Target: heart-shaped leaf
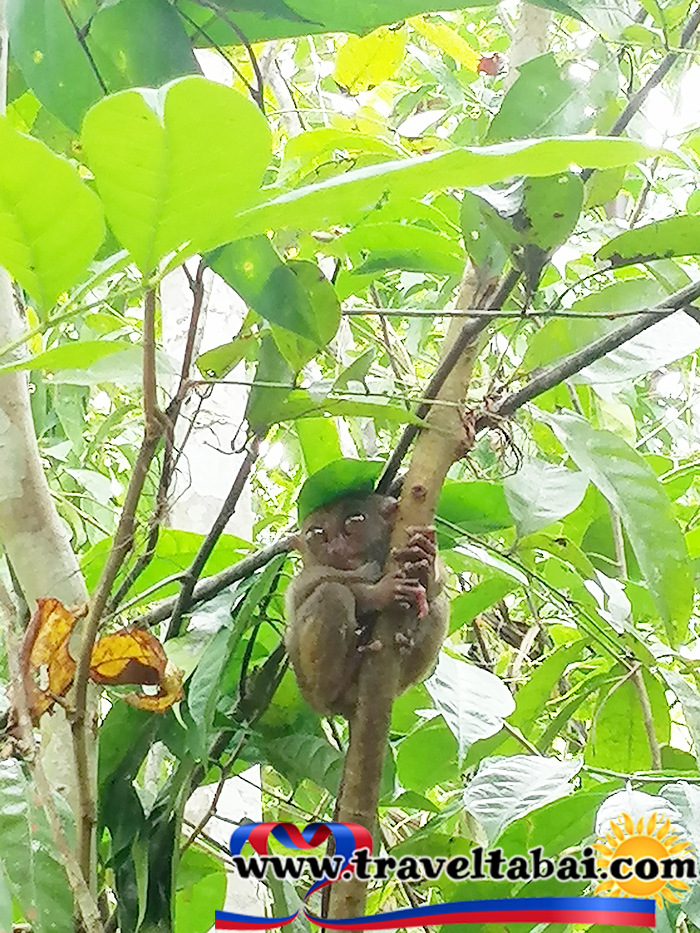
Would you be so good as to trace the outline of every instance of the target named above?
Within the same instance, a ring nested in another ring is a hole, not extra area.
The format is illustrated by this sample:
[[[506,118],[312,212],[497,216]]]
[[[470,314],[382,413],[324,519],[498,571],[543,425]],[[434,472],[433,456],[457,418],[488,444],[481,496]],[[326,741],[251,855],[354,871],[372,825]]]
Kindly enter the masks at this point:
[[[98,199],[83,183],[74,167],[65,160],[51,152],[43,143],[19,133],[4,118],[0,120],[0,262],[43,307],[49,307],[60,293],[76,284],[104,237],[103,213]]]
[[[260,183],[270,156],[270,135],[266,121],[254,104],[235,90],[195,75],[174,81],[158,90],[128,90],[102,100],[87,113],[83,126],[82,141],[112,228],[144,274],[154,269],[162,257],[188,243],[191,253],[212,248],[231,238],[224,230],[231,227],[231,218],[257,201]]]

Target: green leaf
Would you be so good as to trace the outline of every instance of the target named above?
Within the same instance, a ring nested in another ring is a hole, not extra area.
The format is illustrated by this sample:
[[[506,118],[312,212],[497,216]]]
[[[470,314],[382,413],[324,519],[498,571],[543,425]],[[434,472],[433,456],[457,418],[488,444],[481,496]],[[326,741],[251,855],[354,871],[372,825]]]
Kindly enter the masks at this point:
[[[676,695],[681,705],[686,725],[692,739],[696,759],[700,764],[700,696],[693,686],[686,681],[679,673],[673,670],[661,668],[660,673],[663,678]]]
[[[450,604],[450,634],[475,619],[478,615],[490,607],[517,588],[518,583],[511,577],[500,574],[494,574],[472,586],[468,592],[462,593],[452,600]]]
[[[459,526],[460,531],[470,534],[480,534],[513,526],[514,520],[507,503],[503,485],[484,481],[465,482],[447,481],[443,487],[438,501],[437,512],[438,519],[443,519],[453,525]],[[442,533],[453,537],[460,532],[452,528],[441,528]]]
[[[248,399],[245,415],[251,430],[259,432],[279,418],[276,417],[290,395],[293,382],[293,372],[279,350],[271,334],[265,332],[261,341],[254,382],[261,384],[252,386]]]
[[[12,38],[12,55],[17,62],[27,83],[44,106],[74,131],[78,131],[83,116],[89,107],[103,96],[103,92],[61,0],[13,0],[8,5],[8,23]],[[3,156],[6,148],[2,145]]]
[[[170,581],[158,589],[158,597],[162,598],[179,592],[181,582],[177,578],[190,566],[201,546],[205,535],[177,529],[162,528],[159,533],[154,555],[132,586],[127,594],[130,599],[143,592],[144,600],[153,599],[153,588],[166,580]],[[234,535],[224,534],[218,539],[217,544],[203,568],[203,576],[210,576],[234,564],[249,552],[252,545]],[[82,568],[87,586],[91,589],[96,585],[111,543],[110,538],[99,542],[83,556]]]
[[[320,338],[317,331],[308,294],[290,267],[282,261],[266,235],[236,240],[207,256],[207,264],[238,293],[248,306],[265,319],[299,336],[313,341],[318,347]]]
[[[457,742],[453,733],[447,726],[443,717],[435,717],[419,726],[399,744],[396,759],[397,774],[402,785],[420,793],[424,792],[447,781],[457,781],[459,777]]]
[[[242,602],[237,606],[232,627],[221,628],[207,646],[190,680],[187,695],[187,707],[197,728],[195,737],[200,746],[199,752],[204,752],[216,708],[221,696],[223,676],[240,641],[262,599],[268,594],[287,555],[282,554],[275,558],[255,577]]]
[[[355,493],[367,494],[373,490],[382,468],[382,461],[374,460],[362,460],[347,458],[341,458],[325,464],[305,481],[299,493],[297,500],[298,513],[300,522],[314,510],[340,496]]]
[[[669,290],[660,282],[650,278],[637,278],[613,283],[573,303],[571,310],[578,312],[590,312],[589,319],[551,320],[532,337],[523,364],[529,369],[545,365],[584,346],[618,326],[617,322],[603,319],[602,315],[613,312],[641,310],[652,306],[667,297]],[[584,369],[575,379],[594,384],[627,381],[660,368],[695,351],[700,345],[700,326],[689,316],[682,312],[677,312],[656,324]]]
[[[511,693],[501,680],[493,674],[443,652],[439,655],[437,669],[425,683],[436,707],[440,711],[457,740],[460,761],[474,741],[496,734],[502,727],[503,719],[511,714],[515,706]]]
[[[293,736],[270,740],[265,743],[265,760],[269,763],[294,786],[306,779],[310,779],[320,787],[335,795],[339,786],[343,762],[342,755],[324,738],[309,734],[298,734]]]
[[[373,346],[359,356],[340,373],[333,385],[333,391],[342,391],[348,388],[350,382],[354,381],[364,383],[376,355],[376,351]]]
[[[464,266],[464,253],[455,240],[422,227],[398,223],[366,223],[341,236],[323,250],[333,256],[350,256],[355,267],[354,271],[357,275],[374,274],[389,269],[397,269],[441,275],[460,275]]]
[[[27,359],[0,367],[0,372],[9,372],[23,370],[40,370],[48,372],[57,372],[62,370],[79,369],[86,368],[97,361],[114,354],[134,349],[134,344],[127,341],[74,341],[57,346]]]
[[[403,59],[406,42],[406,29],[387,28],[382,27],[361,38],[350,34],[337,52],[333,79],[353,96],[368,90],[393,76]]]
[[[81,180],[75,168],[62,158],[54,154],[43,144],[14,130],[5,117],[0,117],[0,150],[2,154],[0,165],[0,261],[42,307],[49,308],[60,293],[70,288],[81,278],[104,237],[102,208],[97,198]]]
[[[577,846],[594,832],[596,813],[600,805],[619,784],[611,782],[586,792],[580,791],[545,805],[509,825],[497,840],[506,855],[522,855],[531,848],[542,846],[545,856],[558,856],[567,850]]]
[[[36,803],[36,792],[28,781],[17,759],[9,758],[0,762],[0,850],[10,889],[24,916],[30,921],[32,930],[38,933],[53,933],[57,930],[71,930],[73,926],[73,900],[64,869],[57,859],[54,846],[43,811]]]
[[[505,264],[507,253],[491,224],[487,220],[483,208],[485,203],[483,199],[476,194],[467,190],[464,194],[460,209],[460,223],[466,251],[478,267],[493,274],[500,274]]]
[[[235,16],[235,24],[250,42],[261,40],[330,32],[351,32],[363,35],[382,25],[394,24],[414,15],[435,10],[435,3],[428,0],[384,0],[380,3],[373,2],[340,0],[325,0],[320,7],[317,0],[296,0],[292,3],[284,0],[255,0],[255,4],[242,9],[240,3],[224,0],[222,6]],[[198,44],[213,41],[222,46],[240,44],[240,37],[226,22],[222,16],[213,20],[207,8],[190,3],[187,7],[188,13],[196,23],[206,26],[206,37],[197,35]],[[557,0],[548,0],[537,4],[578,19],[582,18],[571,5]],[[440,10],[461,10],[468,6],[484,6],[484,0],[441,0]]]
[[[198,74],[200,70],[183,25],[183,21],[172,4],[164,0],[119,0],[115,3],[103,4],[91,20],[86,42],[101,77],[111,92],[134,87],[157,87],[189,73]]]
[[[295,429],[301,448],[302,455],[307,474],[314,473],[331,462],[343,458],[337,428],[334,421],[329,418],[305,418],[296,420]]]
[[[561,174],[544,178],[529,178],[525,181],[523,193],[523,210],[529,222],[529,227],[526,231],[528,241],[547,251],[564,242],[574,230],[581,211],[583,200],[583,184],[579,176],[569,172]]]
[[[306,176],[313,176],[315,181],[327,171],[330,165],[333,169],[333,174],[344,171],[348,158],[355,164],[360,163],[363,156],[373,162],[396,158],[399,154],[398,149],[383,139],[353,131],[341,130],[331,127],[317,129],[310,129],[300,135],[292,137],[286,142],[278,182],[294,188]]]
[[[223,862],[208,852],[203,851],[194,846],[190,846],[185,851],[179,861],[176,875],[175,916],[174,933],[206,933],[211,927],[211,920],[215,911],[222,908],[226,892],[227,877]]]
[[[606,167],[632,163],[651,154],[651,150],[632,140],[597,137],[522,140],[475,149],[454,149],[417,158],[390,161],[348,172],[320,183],[303,187],[276,197],[245,212],[231,229],[228,239],[253,235],[271,229],[322,229],[332,224],[352,223],[371,218],[368,212],[392,206],[395,200],[417,199],[429,192],[451,187],[470,187],[498,182],[517,175],[540,177],[567,171],[572,162],[583,166]]]
[[[515,755],[509,757],[488,759],[480,765],[477,773],[467,786],[463,796],[463,802],[466,810],[479,821],[492,845],[508,824],[541,807],[571,793],[573,786],[570,782],[581,768],[581,761],[558,761],[552,758],[522,755]]]
[[[586,132],[592,127],[598,112],[618,93],[618,70],[613,54],[598,46],[599,66],[585,83],[572,77],[567,64],[560,66],[553,54],[549,53],[534,58],[518,66],[518,76],[506,94],[488,130],[488,141],[530,137],[562,136]],[[532,174],[526,168],[521,174]],[[569,166],[562,166],[560,170],[566,170]]]
[[[249,418],[250,426],[297,420],[301,418],[313,418],[323,415],[375,418],[376,422],[423,425],[423,421],[410,412],[398,405],[378,401],[366,402],[353,399],[332,398],[315,399],[307,389],[288,390],[284,388],[276,388],[262,385],[251,390],[251,396],[255,393],[256,406]],[[292,378],[289,369],[280,368],[280,378],[266,380],[259,374],[262,372],[274,372],[274,369],[262,370],[259,365],[256,379],[261,382],[281,382]],[[279,358],[286,367],[285,362],[275,346]]]
[[[307,321],[308,329],[317,335],[311,341],[282,327],[272,326],[272,333],[279,349],[295,371],[299,370],[321,350],[325,350],[331,340],[335,337],[341,318],[340,304],[333,285],[325,277],[317,265],[313,262],[297,260],[288,262],[289,268],[303,288],[308,302],[309,314]]]
[[[678,215],[673,217],[636,227],[609,240],[596,254],[596,258],[602,261],[609,261],[613,268],[657,259],[700,254],[700,215]]]
[[[526,736],[532,735],[537,719],[542,713],[561,677],[571,663],[580,659],[587,645],[587,640],[580,639],[568,644],[559,646],[546,657],[537,667],[526,682],[521,686],[516,695],[515,710],[509,721],[515,726],[520,728]]]
[[[627,671],[620,667],[617,682],[601,698],[594,718],[595,728],[591,730],[585,752],[586,763],[627,773],[649,769],[651,765],[651,755],[643,721],[642,709],[635,686],[627,675]],[[670,718],[662,684],[645,668],[642,672],[653,715],[653,721],[657,739],[661,743],[667,742],[670,736]]]
[[[523,460],[517,472],[503,480],[505,496],[510,512],[515,519],[518,536],[527,535],[561,519],[576,509],[583,499],[589,480],[583,473],[556,466],[545,461],[533,458]]]
[[[196,364],[203,376],[220,379],[224,377],[239,363],[244,359],[250,359],[251,350],[257,351],[258,345],[258,337],[253,334],[238,335],[233,341],[216,347],[201,354],[197,357]]]
[[[270,157],[270,137],[267,124],[255,104],[233,89],[193,76],[172,82],[159,90],[125,90],[96,104],[86,115],[81,139],[112,229],[144,274],[150,271],[170,252],[188,244],[188,254],[210,249],[231,238],[226,233],[232,217],[258,199],[260,182]]]
[[[620,438],[609,432],[596,430],[582,417],[572,412],[564,411],[558,414],[543,416],[576,464],[619,512],[643,576],[674,644],[683,639],[692,606],[694,587],[688,561],[687,549],[667,493],[643,458]]]

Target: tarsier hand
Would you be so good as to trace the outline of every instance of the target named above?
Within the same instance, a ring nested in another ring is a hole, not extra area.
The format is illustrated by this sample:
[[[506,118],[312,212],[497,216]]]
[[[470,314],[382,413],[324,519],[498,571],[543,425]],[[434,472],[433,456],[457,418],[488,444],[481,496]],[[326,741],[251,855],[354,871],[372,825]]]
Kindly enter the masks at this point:
[[[409,537],[406,546],[393,550],[392,555],[401,566],[399,573],[405,580],[411,584],[414,596],[414,602],[408,603],[398,599],[399,603],[407,608],[415,606],[419,619],[425,618],[429,613],[428,591],[435,578],[435,561],[437,550],[435,542],[435,531],[433,527],[425,526],[414,526],[407,529]]]

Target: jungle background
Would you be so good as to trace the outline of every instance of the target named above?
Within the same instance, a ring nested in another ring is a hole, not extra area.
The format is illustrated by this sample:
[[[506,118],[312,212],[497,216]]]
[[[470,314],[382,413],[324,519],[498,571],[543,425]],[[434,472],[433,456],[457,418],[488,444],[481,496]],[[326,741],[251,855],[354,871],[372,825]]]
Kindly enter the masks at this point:
[[[380,805],[382,845],[393,855],[450,856],[487,844],[516,855],[541,844],[546,855],[576,854],[624,811],[635,821],[657,811],[683,837],[700,846],[700,709],[695,582],[700,543],[700,439],[697,352],[700,347],[700,229],[699,8],[682,2],[429,3],[416,0],[6,0],[0,7],[3,118],[0,127],[0,378],[0,603],[5,634],[1,674],[9,689],[0,770],[0,929],[85,931],[208,931],[226,895],[228,851],[212,829],[234,776],[255,785],[248,818],[304,823],[332,818],[347,736],[344,721],[323,721],[304,705],[283,654],[284,592],[297,561],[288,549],[304,478],[342,456],[388,463],[395,474],[436,390],[435,375],[449,322],[465,322],[479,350],[460,416],[475,443],[451,469],[438,505],[437,532],[451,597],[450,635],[434,675],[396,700]],[[585,893],[589,882],[393,880],[370,887],[368,912],[480,897]],[[700,886],[677,892],[656,914],[662,931],[700,925]],[[254,895],[275,916],[296,912],[308,884],[267,881]],[[459,306],[465,275],[481,283],[477,306]],[[194,817],[186,802],[204,786],[207,800]]]

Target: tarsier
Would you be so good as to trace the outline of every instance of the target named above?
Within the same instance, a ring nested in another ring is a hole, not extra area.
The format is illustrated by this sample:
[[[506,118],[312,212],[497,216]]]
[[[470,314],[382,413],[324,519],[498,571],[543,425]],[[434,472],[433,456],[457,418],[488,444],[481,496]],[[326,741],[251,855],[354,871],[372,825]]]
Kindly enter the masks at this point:
[[[323,714],[340,714],[350,719],[357,697],[357,676],[364,652],[381,648],[373,638],[373,624],[378,612],[392,606],[400,607],[400,616],[411,621],[395,634],[400,660],[398,693],[431,672],[446,633],[449,607],[440,573],[436,572],[436,550],[434,528],[410,527],[406,544],[393,554],[399,571],[383,573],[398,501],[390,497],[370,493],[346,494],[312,511],[302,523],[297,545],[303,556],[303,568],[288,587],[286,644],[301,693],[312,708]]]

